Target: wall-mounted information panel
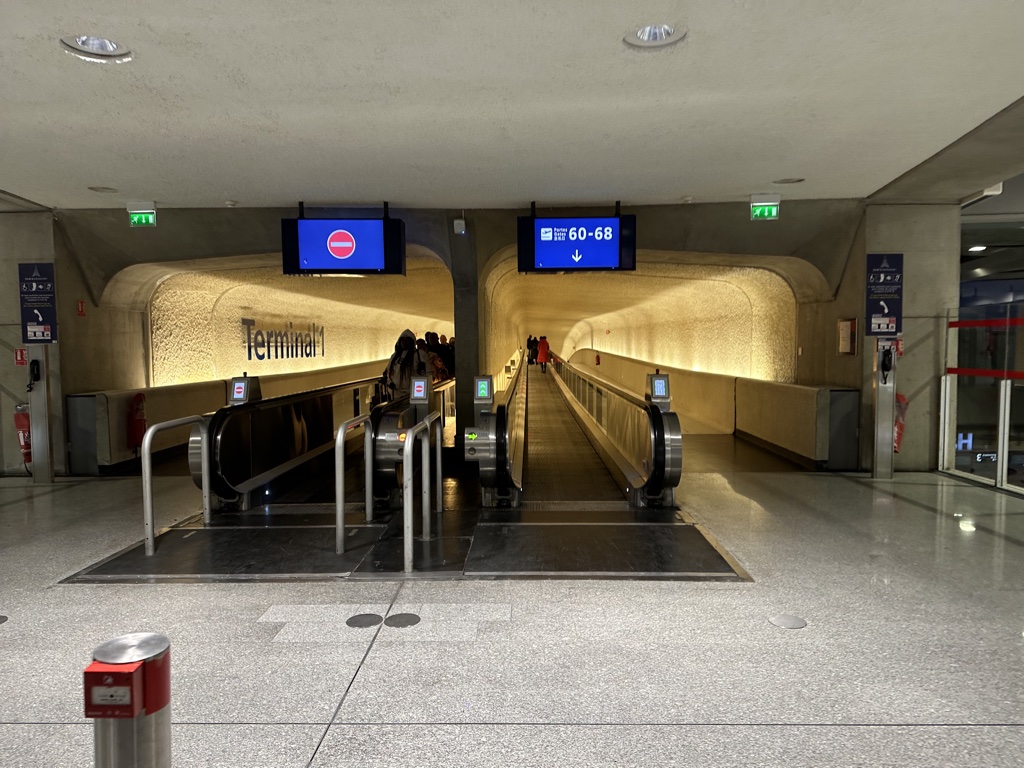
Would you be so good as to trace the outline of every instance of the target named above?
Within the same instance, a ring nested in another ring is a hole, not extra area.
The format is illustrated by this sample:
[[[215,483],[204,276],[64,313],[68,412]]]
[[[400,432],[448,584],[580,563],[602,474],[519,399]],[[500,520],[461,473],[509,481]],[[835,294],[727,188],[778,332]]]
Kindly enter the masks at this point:
[[[282,219],[282,254],[284,274],[405,274],[405,224],[399,219],[303,219]]]
[[[606,217],[577,217],[555,218],[518,217],[518,268],[520,272],[552,272],[575,271],[634,270],[636,261],[636,217],[631,215]]]

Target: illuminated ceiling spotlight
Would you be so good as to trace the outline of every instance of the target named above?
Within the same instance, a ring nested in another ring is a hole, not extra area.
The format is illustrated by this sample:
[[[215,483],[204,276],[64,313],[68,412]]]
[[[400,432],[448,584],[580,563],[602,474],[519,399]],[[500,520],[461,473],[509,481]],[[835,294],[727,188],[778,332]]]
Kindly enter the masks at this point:
[[[988,246],[980,245],[976,245],[967,249],[971,252],[982,252],[986,250]]]
[[[631,46],[643,48],[653,48],[662,47],[680,42],[686,37],[687,32],[684,28],[678,30],[671,24],[654,24],[644,26],[625,36],[623,41]]]
[[[60,42],[66,52],[84,61],[92,63],[124,63],[132,60],[132,53],[130,49],[106,38],[88,35],[73,35],[60,38]]]

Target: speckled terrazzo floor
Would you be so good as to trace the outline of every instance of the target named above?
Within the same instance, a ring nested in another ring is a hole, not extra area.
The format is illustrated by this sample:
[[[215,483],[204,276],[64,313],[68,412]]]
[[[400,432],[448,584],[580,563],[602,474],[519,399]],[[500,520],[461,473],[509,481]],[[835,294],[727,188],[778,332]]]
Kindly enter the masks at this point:
[[[91,725],[81,717],[81,673],[94,647],[116,635],[138,630],[164,631],[174,643],[173,710],[176,767],[485,766],[1020,766],[1024,756],[1024,500],[934,475],[912,474],[877,483],[863,477],[762,472],[688,474],[679,495],[682,508],[746,566],[754,582],[528,581],[350,581],[303,583],[111,585],[58,583],[65,577],[141,538],[140,480],[132,478],[64,482],[38,489],[19,480],[0,480],[0,616],[0,732],[0,764],[23,768],[91,766]],[[187,478],[156,478],[157,524],[164,527],[196,513],[199,493]],[[414,627],[348,627],[349,616],[414,612],[423,619]],[[782,630],[768,621],[783,612],[806,618],[804,630]]]

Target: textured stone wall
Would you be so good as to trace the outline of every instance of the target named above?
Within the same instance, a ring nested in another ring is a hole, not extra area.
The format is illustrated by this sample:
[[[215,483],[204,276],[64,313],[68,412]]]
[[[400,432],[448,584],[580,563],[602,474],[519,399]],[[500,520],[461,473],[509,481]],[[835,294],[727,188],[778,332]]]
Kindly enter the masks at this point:
[[[270,268],[175,273],[162,282],[152,297],[150,309],[153,384],[157,386],[230,377],[244,372],[265,375],[335,367],[388,358],[402,329],[411,328],[419,337],[429,330],[448,335],[454,332],[452,283],[448,271],[440,261],[424,259],[410,265],[407,276],[368,276],[364,278],[325,278],[287,277]],[[258,344],[257,330],[264,339],[267,331],[302,332],[301,344],[282,344],[281,354],[272,340],[273,352]],[[252,320],[252,326],[243,325],[242,319]]]
[[[528,334],[547,335],[555,351],[569,358],[577,349],[590,348],[688,370],[791,383],[795,377],[796,343],[796,300],[785,279],[766,269],[696,264],[640,263],[634,273],[587,273],[560,275],[518,274],[513,262],[499,264],[488,276],[481,313],[484,329],[486,370],[492,371],[516,344],[522,344]]]

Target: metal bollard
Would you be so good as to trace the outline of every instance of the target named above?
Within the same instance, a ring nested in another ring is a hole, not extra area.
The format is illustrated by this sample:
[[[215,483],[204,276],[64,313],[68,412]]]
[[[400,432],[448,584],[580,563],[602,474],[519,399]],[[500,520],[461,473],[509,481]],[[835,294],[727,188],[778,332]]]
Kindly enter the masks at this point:
[[[85,717],[94,718],[95,768],[171,768],[170,640],[161,634],[143,632],[125,635],[106,642],[93,651],[93,661],[84,671]]]

